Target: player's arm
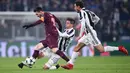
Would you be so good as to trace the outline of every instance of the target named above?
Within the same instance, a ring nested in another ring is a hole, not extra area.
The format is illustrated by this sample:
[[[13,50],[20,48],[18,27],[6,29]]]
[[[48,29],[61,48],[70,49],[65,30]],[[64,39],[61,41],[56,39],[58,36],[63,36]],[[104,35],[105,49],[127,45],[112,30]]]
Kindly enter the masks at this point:
[[[33,23],[29,25],[24,25],[23,28],[27,29],[31,27],[33,27],[42,23],[43,21],[44,23],[44,17],[41,17],[40,19]]]
[[[64,32],[64,33],[61,32],[57,29],[58,32],[60,37],[70,38],[71,37],[75,35],[75,30],[73,30],[73,32],[68,33]]]
[[[54,18],[59,27],[59,31],[62,31],[62,25],[59,19],[53,15]]]
[[[93,15],[94,24],[96,25],[99,21],[100,19],[95,13],[91,14]]]

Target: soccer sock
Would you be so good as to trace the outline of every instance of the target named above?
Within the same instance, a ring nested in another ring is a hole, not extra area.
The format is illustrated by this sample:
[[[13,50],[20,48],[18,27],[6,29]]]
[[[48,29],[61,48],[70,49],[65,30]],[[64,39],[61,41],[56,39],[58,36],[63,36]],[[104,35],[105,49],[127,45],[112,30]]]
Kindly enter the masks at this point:
[[[52,66],[48,69],[52,70],[57,69],[56,66]]]
[[[58,55],[67,62],[69,61],[69,59],[62,51],[59,50],[55,53]]]
[[[70,64],[74,64],[75,61],[78,56],[78,52],[73,51],[71,58],[69,62]]]
[[[117,50],[119,50],[119,48],[117,47],[109,46],[105,46],[104,49],[105,52]]]
[[[32,56],[32,57],[36,59],[38,57],[39,53],[39,51],[38,50],[34,50],[34,52]]]

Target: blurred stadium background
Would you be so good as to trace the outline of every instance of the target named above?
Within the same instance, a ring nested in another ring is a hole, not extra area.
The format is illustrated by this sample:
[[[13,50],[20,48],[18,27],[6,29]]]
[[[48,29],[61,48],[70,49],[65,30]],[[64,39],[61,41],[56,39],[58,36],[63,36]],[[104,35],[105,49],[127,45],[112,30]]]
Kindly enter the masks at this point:
[[[33,49],[32,51],[33,48],[40,40],[45,38],[44,29],[43,25],[36,26],[36,27],[25,30],[22,27],[23,25],[32,23],[36,21],[38,19],[33,12],[33,9],[38,6],[43,7],[44,11],[48,11],[52,13],[58,17],[62,23],[64,29],[65,27],[65,21],[67,17],[71,17],[75,19],[76,21],[75,27],[76,31],[76,36],[73,42],[67,52],[69,57],[71,55],[73,48],[76,44],[76,37],[78,36],[80,24],[78,20],[77,14],[74,10],[73,8],[73,4],[76,0],[0,0],[0,73],[44,73],[68,73],[66,72],[73,73],[130,73],[130,57],[123,54],[119,52],[111,52],[100,53],[91,46],[87,46],[83,48],[80,54],[79,53],[80,56],[76,62],[75,66],[73,70],[69,71],[62,69],[51,71],[43,71],[42,68],[44,63],[48,61],[46,60],[48,59],[38,60],[32,69],[26,68],[22,69],[22,70],[17,67],[17,64],[21,62],[25,57],[30,56],[32,55]],[[96,25],[96,30],[98,34],[98,38],[102,41],[103,46],[110,45],[116,46],[120,45],[124,45],[127,49],[129,52],[130,50],[130,0],[83,0],[86,8],[93,11],[101,18],[100,22]],[[65,64],[64,60],[60,60],[59,64]],[[99,57],[101,56],[109,56],[107,57]],[[89,56],[95,56],[93,57],[87,57]]]
[[[39,42],[39,40],[44,39],[45,37],[44,32],[43,28],[44,29],[43,25],[36,26],[35,28],[31,28],[27,30],[24,30],[22,27],[23,25],[32,23],[36,21],[38,19],[33,12],[32,12],[35,7],[39,6],[43,8],[45,12],[46,11],[49,11],[58,17],[62,23],[62,24],[65,29],[65,20],[67,17],[71,17],[75,19],[76,21],[75,30],[76,28],[76,35],[77,37],[79,32],[78,29],[80,24],[79,24],[78,20],[77,15],[73,8],[73,2],[74,4],[75,0],[0,0],[0,57],[23,57],[30,56],[32,53],[32,49],[35,44]],[[90,10],[94,11],[101,19],[100,22],[96,25],[96,29],[98,34],[99,39],[102,41],[104,46],[109,45],[113,45],[117,46],[122,44],[123,45],[130,51],[130,5],[130,0],[84,0],[85,7]],[[95,56],[99,55],[103,56],[116,55],[123,55],[123,54],[116,52],[108,53],[110,52],[103,53],[99,53],[90,46],[86,46],[81,52],[80,56]],[[67,53],[69,54],[70,56],[73,48],[76,43],[76,41],[74,40],[70,47],[70,48]]]

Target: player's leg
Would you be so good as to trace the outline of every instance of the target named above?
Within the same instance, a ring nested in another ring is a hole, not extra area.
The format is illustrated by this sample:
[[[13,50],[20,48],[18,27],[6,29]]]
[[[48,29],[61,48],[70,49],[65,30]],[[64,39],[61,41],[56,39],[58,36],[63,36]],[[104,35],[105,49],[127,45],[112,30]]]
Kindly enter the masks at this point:
[[[40,51],[38,57],[36,58],[40,59],[43,58],[45,54],[44,53]]]
[[[89,39],[88,41],[89,37],[88,36],[84,36],[78,40],[78,44],[75,46],[70,60],[67,65],[65,65],[61,66],[65,69],[73,69],[73,66],[75,61],[78,56],[78,52],[86,45],[89,45],[90,43]]]
[[[58,64],[54,66],[51,65],[54,65],[56,62],[57,64],[57,62],[60,58],[61,57],[57,55],[53,53],[52,53],[51,49],[48,47],[46,48],[45,48],[41,50],[40,50],[39,54],[38,59],[40,59],[44,57],[50,58],[46,64],[44,65],[43,69],[47,70],[48,69],[52,69],[50,70],[57,69],[61,66]]]
[[[51,69],[51,70],[54,69],[58,69],[60,67],[59,64],[58,64],[57,63],[60,58],[60,56],[56,54],[52,53],[51,56],[52,57],[48,60],[47,64],[46,62],[43,68],[44,70]],[[58,65],[55,66],[52,65],[56,64]]]
[[[46,40],[44,40],[39,43],[34,47],[34,51],[32,56],[34,59],[38,58],[39,54],[39,50],[42,48],[47,47],[46,42]],[[23,68],[24,64],[25,65],[27,66],[25,61],[27,60],[23,61],[20,63],[18,65],[19,68]]]
[[[107,46],[103,47],[102,44],[100,44],[94,47],[100,51],[98,52],[105,52],[116,51],[120,51],[127,55],[128,55],[128,51],[126,50],[124,46],[117,46],[119,47],[111,46]]]
[[[97,36],[95,31],[94,30],[95,35],[92,35],[91,33],[93,45],[96,46],[94,47],[100,51],[98,52],[102,52],[115,51],[120,51],[127,55],[128,55],[128,51],[122,46],[117,46],[119,47],[113,46],[107,46],[103,47]]]
[[[98,44],[100,45],[96,45],[95,48],[100,52],[105,52],[110,51],[119,50],[118,47],[107,46],[103,47],[102,44]]]
[[[32,57],[36,59],[39,55],[39,50],[45,46],[41,43],[39,43],[34,47],[34,51]]]
[[[53,66],[52,66],[48,69],[53,70],[58,69],[60,66],[58,63],[57,65]]]
[[[44,57],[50,58],[52,53],[50,48],[48,47],[45,48],[39,51],[39,54],[38,59],[40,59]]]
[[[59,68],[61,66],[58,64],[54,66],[52,66],[49,68],[48,66],[44,65],[43,69],[46,70],[54,70]]]
[[[47,45],[52,49],[53,53],[54,53],[58,55],[67,62],[69,61],[69,59],[62,51],[58,49],[58,36],[56,37],[48,37],[49,40],[48,41],[49,44]]]
[[[54,53],[58,55],[67,62],[69,61],[69,59],[62,51],[57,48],[52,48],[52,50]]]
[[[67,65],[60,66],[65,69],[70,69],[68,70],[73,69],[73,66],[75,61],[78,56],[79,52],[85,45],[84,43],[78,43],[74,48],[71,58],[69,61]]]
[[[79,52],[85,45],[84,43],[78,43],[74,48],[70,61],[67,63],[74,64],[75,61],[78,56]]]

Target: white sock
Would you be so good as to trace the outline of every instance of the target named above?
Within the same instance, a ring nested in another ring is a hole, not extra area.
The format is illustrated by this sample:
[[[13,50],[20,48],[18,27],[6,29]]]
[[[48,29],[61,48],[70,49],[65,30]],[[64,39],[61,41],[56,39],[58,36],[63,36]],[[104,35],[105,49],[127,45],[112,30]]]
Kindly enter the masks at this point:
[[[104,49],[105,52],[118,50],[120,49],[117,47],[109,46],[105,46]]]
[[[57,69],[56,66],[52,66],[48,69],[52,70]]]
[[[74,65],[74,63],[75,61],[78,56],[78,52],[75,52],[73,51],[71,58],[69,62],[69,63]]]

